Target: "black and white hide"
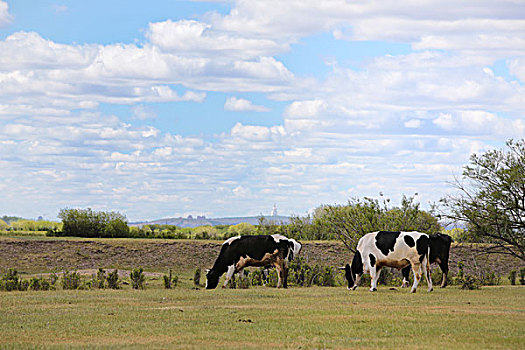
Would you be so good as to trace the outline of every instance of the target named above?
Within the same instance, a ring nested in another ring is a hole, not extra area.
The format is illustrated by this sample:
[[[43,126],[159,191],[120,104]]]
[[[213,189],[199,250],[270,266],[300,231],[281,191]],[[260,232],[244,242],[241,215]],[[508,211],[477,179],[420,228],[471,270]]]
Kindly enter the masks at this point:
[[[449,260],[450,249],[452,241],[453,241],[451,237],[445,234],[438,233],[429,236],[429,246],[430,250],[429,261],[430,264],[437,263],[442,271],[442,277],[441,288],[445,288],[447,285],[447,279],[449,268],[448,266]],[[408,287],[409,282],[410,266],[408,266],[402,269],[403,282],[402,287]]]
[[[254,236],[238,236],[230,238],[223,243],[219,255],[211,269],[207,272],[206,279],[206,289],[213,289],[217,287],[220,277],[226,272],[226,279],[223,285],[223,289],[235,273],[242,272],[245,267],[256,266],[275,266],[278,272],[278,288],[282,287],[287,288],[287,282],[288,262],[298,255],[302,247],[301,244],[294,240],[281,235],[258,235]]]
[[[415,293],[422,275],[424,274],[427,280],[428,286],[428,291],[433,291],[432,282],[430,277],[429,252],[429,235],[418,232],[398,232],[380,231],[366,234],[359,240],[356,251],[351,266],[346,263],[345,270],[345,276],[348,282],[348,289],[355,290],[363,273],[369,273],[371,277],[371,286],[370,291],[377,291],[377,283],[382,267],[390,267],[401,269],[407,266],[411,266],[415,276],[411,291]]]

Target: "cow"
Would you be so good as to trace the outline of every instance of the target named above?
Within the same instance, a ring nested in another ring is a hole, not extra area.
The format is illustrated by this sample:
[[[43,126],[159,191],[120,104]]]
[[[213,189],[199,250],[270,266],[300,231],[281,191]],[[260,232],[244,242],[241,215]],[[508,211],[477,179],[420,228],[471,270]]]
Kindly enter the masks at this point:
[[[218,257],[213,266],[206,274],[206,289],[213,289],[217,287],[220,277],[226,272],[226,279],[222,288],[224,288],[235,273],[242,272],[245,267],[254,266],[276,266],[278,273],[278,288],[282,287],[287,288],[287,282],[288,262],[299,254],[302,246],[299,242],[281,235],[275,234],[273,235],[237,236],[229,238],[223,243]]]
[[[430,252],[429,257],[429,264],[438,263],[442,272],[442,277],[441,288],[445,288],[447,285],[448,265],[450,249],[451,244],[453,240],[449,235],[438,233],[429,236],[430,240],[429,241]],[[402,269],[403,282],[402,287],[408,287],[410,270],[409,266]]]
[[[411,292],[415,293],[423,273],[427,280],[429,292],[433,290],[432,283],[430,276],[430,267],[428,258],[429,254],[429,235],[415,231],[411,232],[401,232],[379,231],[365,234],[359,241],[357,247],[351,266],[348,263],[344,268],[349,290],[356,290],[363,272],[369,273],[371,277],[371,286],[370,291],[377,291],[377,283],[380,273],[382,267],[393,267],[399,269],[411,265],[415,276]]]

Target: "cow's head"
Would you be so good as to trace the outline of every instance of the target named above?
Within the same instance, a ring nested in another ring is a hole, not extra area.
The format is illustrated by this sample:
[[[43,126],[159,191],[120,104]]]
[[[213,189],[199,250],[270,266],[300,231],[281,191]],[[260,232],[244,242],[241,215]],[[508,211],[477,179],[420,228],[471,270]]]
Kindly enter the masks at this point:
[[[357,250],[352,261],[352,265],[346,264],[345,267],[341,269],[345,269],[345,277],[348,283],[348,289],[355,289],[359,281],[359,276],[363,275],[363,265],[360,252]]]
[[[288,260],[292,260],[299,255],[300,251],[301,251],[302,245],[294,239],[289,239],[288,242],[289,251],[288,254]]]
[[[219,274],[216,270],[212,269],[210,270],[208,270],[206,274],[206,289],[214,289],[217,287],[221,274]]]

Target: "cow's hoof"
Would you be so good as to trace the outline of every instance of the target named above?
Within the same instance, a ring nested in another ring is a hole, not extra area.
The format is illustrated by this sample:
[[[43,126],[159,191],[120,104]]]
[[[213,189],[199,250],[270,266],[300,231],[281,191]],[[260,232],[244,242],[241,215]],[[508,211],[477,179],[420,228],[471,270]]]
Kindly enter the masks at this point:
[[[429,287],[428,292],[432,292],[433,290],[433,288],[430,288]]]
[[[356,290],[357,288],[357,286],[354,286],[350,289],[352,290]]]
[[[409,292],[413,293],[416,293],[416,289],[413,289]]]
[[[369,288],[371,289],[368,291],[373,292],[377,291],[377,288]]]

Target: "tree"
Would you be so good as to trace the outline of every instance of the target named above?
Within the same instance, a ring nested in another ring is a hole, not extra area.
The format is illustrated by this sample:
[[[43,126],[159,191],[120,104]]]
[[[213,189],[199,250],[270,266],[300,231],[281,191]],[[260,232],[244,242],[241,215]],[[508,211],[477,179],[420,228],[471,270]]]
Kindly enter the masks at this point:
[[[127,224],[127,219],[119,213],[115,212],[96,212],[89,208],[87,209],[61,209],[58,216],[62,220],[63,226],[63,230],[62,235],[66,236],[89,237],[125,237],[129,236],[129,228]]]
[[[9,229],[10,226],[4,221],[5,220],[0,219],[0,230],[4,231]]]
[[[415,230],[430,234],[440,232],[441,227],[436,218],[427,212],[420,210],[420,204],[415,202],[413,197],[409,197],[403,196],[400,207],[389,208],[390,199],[383,199],[381,204],[378,199],[364,198],[363,200],[357,199],[350,199],[347,205],[328,205],[323,207],[324,214],[316,219],[318,225],[323,227],[329,231],[328,235],[332,235],[339,238],[350,251],[355,252],[357,244],[360,238],[367,233],[381,230],[392,231],[411,231]]]
[[[490,150],[480,155],[472,154],[470,158],[470,164],[464,167],[461,180],[456,179],[454,186],[459,190],[459,194],[447,196],[440,201],[442,205],[441,210],[444,217],[466,224],[467,229],[471,235],[491,244],[484,250],[488,252],[501,251],[525,261],[525,139],[517,141],[510,140],[506,142],[507,149]]]

